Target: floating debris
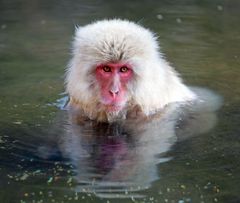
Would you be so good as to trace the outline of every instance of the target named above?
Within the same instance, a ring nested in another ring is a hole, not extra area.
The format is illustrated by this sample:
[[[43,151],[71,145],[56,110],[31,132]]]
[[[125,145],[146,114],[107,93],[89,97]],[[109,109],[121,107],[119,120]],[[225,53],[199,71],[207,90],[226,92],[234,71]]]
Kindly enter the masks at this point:
[[[1,29],[6,29],[7,25],[6,27],[6,24],[2,24],[4,25],[1,25]]]
[[[15,178],[13,176],[8,174],[7,177],[11,179]]]
[[[184,185],[180,185],[181,190],[182,189],[186,189],[186,186]]]
[[[29,176],[30,175],[26,173],[24,174],[20,177],[21,182],[22,181],[26,180]]]
[[[52,183],[53,179],[53,177],[50,177],[47,182],[48,184]]]
[[[42,24],[42,25],[46,24],[46,21],[45,20],[41,20],[40,24]]]
[[[20,125],[22,124],[22,121],[15,121],[17,122],[13,122],[13,124]]]
[[[25,106],[29,106],[31,104],[29,103],[24,103],[21,105]]]
[[[71,177],[67,180],[67,184],[71,184],[72,182],[72,177]]]
[[[177,18],[176,21],[178,23],[182,23],[182,22],[181,18]]]
[[[75,193],[74,201],[75,199],[76,201],[80,199],[79,198],[78,193]]]
[[[217,6],[217,10],[222,11],[223,10],[223,6],[219,5]]]
[[[33,175],[41,173],[41,170],[37,170],[33,172]]]
[[[6,143],[5,142],[2,138],[2,136],[0,136],[0,144],[2,143]]]
[[[156,16],[158,20],[163,20],[163,15],[159,14]]]

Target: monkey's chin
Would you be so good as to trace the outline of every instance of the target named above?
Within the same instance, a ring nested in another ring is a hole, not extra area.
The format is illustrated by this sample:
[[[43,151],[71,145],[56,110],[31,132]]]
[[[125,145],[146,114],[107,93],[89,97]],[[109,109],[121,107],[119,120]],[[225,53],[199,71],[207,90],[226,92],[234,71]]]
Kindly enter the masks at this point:
[[[109,105],[105,105],[106,111],[110,113],[111,112],[116,112],[114,113],[120,112],[123,108],[123,106],[114,104],[107,104]]]
[[[107,121],[111,123],[111,122],[115,122],[119,120],[123,120],[125,117],[124,105],[120,105],[119,103],[114,103],[110,104],[105,104],[104,107],[107,118]]]

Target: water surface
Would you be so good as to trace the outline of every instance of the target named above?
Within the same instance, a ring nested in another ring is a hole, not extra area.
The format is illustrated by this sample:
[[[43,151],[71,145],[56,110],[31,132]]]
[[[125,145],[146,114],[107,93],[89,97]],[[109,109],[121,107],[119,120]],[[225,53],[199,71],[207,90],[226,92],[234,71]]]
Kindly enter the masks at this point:
[[[141,202],[239,202],[240,166],[240,140],[239,136],[240,102],[240,58],[240,39],[239,14],[240,4],[237,0],[228,0],[141,1],[64,1],[39,1],[1,0],[0,5],[0,155],[0,202]],[[70,57],[70,47],[75,25],[83,25],[92,21],[108,17],[120,17],[136,21],[156,32],[159,36],[161,48],[168,60],[181,74],[186,84],[210,89],[223,98],[223,104],[219,110],[196,117],[199,122],[189,123],[195,128],[185,128],[176,124],[176,114],[170,114],[170,119],[147,123],[142,123],[135,129],[136,124],[97,125],[91,122],[83,126],[75,126],[68,122],[67,113],[54,105],[59,98],[64,98],[63,76],[65,67]],[[193,132],[186,129],[194,129]],[[80,134],[85,136],[74,136]]]

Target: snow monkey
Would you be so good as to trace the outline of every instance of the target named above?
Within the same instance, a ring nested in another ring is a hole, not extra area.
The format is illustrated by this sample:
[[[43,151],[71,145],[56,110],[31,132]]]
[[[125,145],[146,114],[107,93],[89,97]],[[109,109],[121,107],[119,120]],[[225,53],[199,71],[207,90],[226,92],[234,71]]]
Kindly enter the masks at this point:
[[[66,77],[66,89],[70,99],[68,107],[75,110],[85,117],[100,122],[110,122],[127,119],[129,115],[143,116],[147,117],[156,113],[170,103],[179,103],[191,101],[196,98],[195,94],[184,84],[176,72],[163,57],[160,51],[156,35],[149,30],[133,22],[117,19],[110,20],[101,20],[85,26],[76,28],[75,37],[73,43],[72,58],[68,66]]]
[[[207,132],[214,127],[217,121],[216,111],[221,107],[221,98],[209,90],[200,88],[189,88],[185,86],[175,70],[165,59],[160,51],[156,35],[148,29],[127,20],[114,19],[98,21],[82,27],[78,27],[73,42],[72,57],[66,73],[66,90],[69,96],[67,111],[60,111],[51,131],[46,129],[49,136],[44,136],[44,143],[39,148],[37,154],[40,158],[52,160],[67,160],[73,167],[75,183],[72,188],[77,192],[83,192],[92,193],[102,198],[131,197],[140,197],[144,188],[149,188],[159,177],[159,168],[161,163],[171,159],[167,153],[176,142],[180,145],[185,144],[184,140]],[[201,140],[207,142],[206,137]],[[117,190],[110,190],[117,187]]]

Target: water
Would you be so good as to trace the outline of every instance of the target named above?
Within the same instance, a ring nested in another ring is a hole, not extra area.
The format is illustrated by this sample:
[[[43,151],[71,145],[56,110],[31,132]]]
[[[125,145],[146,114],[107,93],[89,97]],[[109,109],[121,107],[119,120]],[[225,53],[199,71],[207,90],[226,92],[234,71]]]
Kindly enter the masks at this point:
[[[228,0],[199,1],[195,0],[177,1],[77,1],[37,1],[1,0],[0,5],[0,172],[0,202],[153,202],[239,202],[240,166],[239,110],[240,98],[240,61],[239,14],[240,3],[236,0]],[[67,112],[57,107],[64,91],[63,82],[64,70],[69,58],[70,45],[75,25],[83,25],[97,19],[116,16],[139,22],[158,33],[162,50],[170,62],[181,74],[187,84],[213,90],[208,97],[211,102],[204,112],[197,108],[184,114],[168,111],[164,114],[167,119],[136,123],[124,123],[112,125],[98,125],[90,122],[82,126],[73,125],[69,122]],[[189,120],[189,113],[195,119]],[[215,93],[221,97],[214,97]]]

